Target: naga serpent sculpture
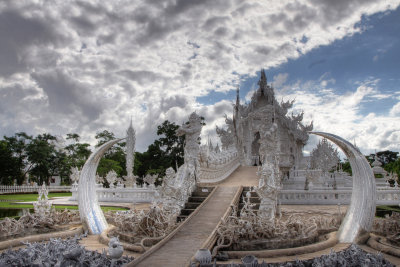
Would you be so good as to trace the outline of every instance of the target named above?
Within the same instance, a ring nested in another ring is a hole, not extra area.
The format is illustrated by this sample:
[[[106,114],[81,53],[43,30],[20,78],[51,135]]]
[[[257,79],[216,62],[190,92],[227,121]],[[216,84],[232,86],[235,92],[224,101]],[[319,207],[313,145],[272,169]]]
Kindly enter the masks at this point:
[[[356,242],[359,237],[365,233],[367,233],[371,230],[375,214],[376,204],[376,188],[374,176],[371,168],[365,157],[357,148],[347,141],[340,137],[332,134],[321,132],[311,132],[309,133],[325,137],[340,147],[347,157],[351,165],[353,181],[353,185],[351,201],[345,217],[338,231],[338,239],[340,243],[351,243]]]
[[[82,222],[88,229],[91,234],[99,234],[105,230],[108,226],[107,222],[102,211],[98,202],[96,191],[96,185],[95,180],[97,168],[100,161],[105,152],[115,144],[124,139],[124,138],[109,141],[96,149],[90,156],[83,167],[80,176],[78,188],[78,202],[80,217]]]

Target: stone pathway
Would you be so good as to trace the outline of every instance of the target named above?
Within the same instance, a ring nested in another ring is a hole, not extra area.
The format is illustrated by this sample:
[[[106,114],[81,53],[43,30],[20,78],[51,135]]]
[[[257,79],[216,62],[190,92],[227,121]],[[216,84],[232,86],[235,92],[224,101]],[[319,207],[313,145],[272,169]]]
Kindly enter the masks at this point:
[[[194,217],[177,232],[170,240],[157,250],[146,258],[137,264],[129,264],[126,266],[161,266],[165,267],[169,266],[173,267],[182,266],[188,266],[192,257],[210,235],[228,208],[238,188],[239,187],[222,187],[217,187],[215,192]]]
[[[259,179],[257,175],[257,167],[249,166],[240,166],[226,179],[220,183],[218,184],[221,186],[258,186]]]
[[[244,167],[242,166],[233,172],[228,178],[218,185],[216,191],[209,200],[190,221],[185,225],[164,245],[137,264],[130,264],[127,266],[188,266],[192,257],[208,238],[228,208],[240,185],[247,186],[251,186],[258,185],[257,167]]]

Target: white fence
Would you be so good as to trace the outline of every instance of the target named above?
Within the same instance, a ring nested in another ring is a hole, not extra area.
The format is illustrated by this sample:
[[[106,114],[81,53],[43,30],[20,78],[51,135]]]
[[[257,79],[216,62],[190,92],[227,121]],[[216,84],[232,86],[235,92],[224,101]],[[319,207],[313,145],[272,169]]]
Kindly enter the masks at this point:
[[[309,191],[301,190],[282,190],[279,195],[278,198],[281,204],[290,204],[313,205],[320,205],[345,204],[350,204],[351,196],[352,192],[350,188],[350,190],[307,190]],[[400,189],[383,188],[377,190],[377,205],[400,205]]]
[[[9,185],[11,186],[5,185],[0,185],[0,194],[25,193],[37,193],[40,187],[42,186],[36,185],[38,186],[22,185],[21,186],[15,185]],[[45,187],[47,188],[49,192],[70,192],[71,188],[71,186],[49,186]]]
[[[155,199],[156,190],[149,188],[98,188],[97,191],[98,200],[104,202],[115,202],[136,203],[151,202]]]
[[[143,203],[152,202],[154,199],[157,191],[153,186],[145,187],[147,186],[142,187],[128,188],[121,187],[109,188],[104,188],[99,184],[96,185],[96,190],[98,201],[103,202],[111,202],[134,203]],[[73,185],[71,191],[73,196],[68,200],[77,201],[78,197],[78,189],[77,185]]]

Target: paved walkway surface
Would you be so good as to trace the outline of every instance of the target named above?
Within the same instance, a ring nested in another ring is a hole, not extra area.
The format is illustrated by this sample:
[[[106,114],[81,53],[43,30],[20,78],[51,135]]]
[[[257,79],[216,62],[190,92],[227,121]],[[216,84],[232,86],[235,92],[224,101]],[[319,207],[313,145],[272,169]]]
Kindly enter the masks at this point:
[[[242,166],[233,172],[229,177],[219,184],[215,192],[208,201],[191,220],[186,224],[165,244],[159,249],[140,262],[137,266],[188,266],[192,257],[207,239],[216,227],[221,218],[229,207],[239,186],[253,186],[258,185],[257,167],[244,167]]]
[[[239,187],[218,187],[209,200],[190,221],[183,226],[171,239],[155,252],[151,254],[136,266],[161,266],[165,267],[169,266],[173,267],[188,266],[192,257],[210,235],[217,225],[221,218],[228,208],[238,188]],[[127,265],[131,267],[135,265]]]
[[[240,166],[226,179],[217,185],[224,186],[254,186],[258,186],[258,183],[259,179],[257,175],[257,167],[249,166]]]

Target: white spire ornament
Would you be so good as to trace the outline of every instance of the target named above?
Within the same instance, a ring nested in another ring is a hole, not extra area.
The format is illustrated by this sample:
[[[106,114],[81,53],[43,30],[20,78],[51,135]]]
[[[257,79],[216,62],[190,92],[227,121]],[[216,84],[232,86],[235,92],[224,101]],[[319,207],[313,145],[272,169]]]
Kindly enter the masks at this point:
[[[132,118],[130,124],[130,125],[128,129],[127,128],[126,149],[126,168],[127,174],[126,179],[126,183],[125,183],[127,187],[131,187],[135,185],[136,185],[136,178],[133,174],[134,159],[135,147],[135,140],[136,142],[135,134],[135,130],[133,129],[132,122]]]

